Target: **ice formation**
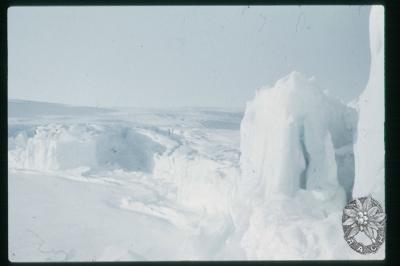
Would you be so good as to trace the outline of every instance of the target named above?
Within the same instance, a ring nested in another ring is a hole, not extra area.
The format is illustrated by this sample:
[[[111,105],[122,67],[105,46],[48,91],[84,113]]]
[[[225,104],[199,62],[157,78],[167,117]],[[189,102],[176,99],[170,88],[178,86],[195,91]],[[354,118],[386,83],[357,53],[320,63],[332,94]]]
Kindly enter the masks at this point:
[[[384,10],[383,6],[372,6],[371,11],[369,24],[370,32],[370,43],[371,63],[368,83],[358,102],[359,116],[357,140],[354,147],[355,153],[355,184],[353,192],[354,197],[370,195],[383,204],[385,199],[384,194],[384,158],[385,154],[384,141],[384,69]]]
[[[329,215],[340,210],[346,204],[346,195],[351,194],[354,174],[353,148],[352,149],[356,118],[355,110],[323,93],[315,84],[314,79],[308,79],[298,72],[294,72],[281,79],[271,88],[264,88],[256,92],[255,98],[247,104],[246,111],[241,124],[241,156],[240,160],[241,174],[237,184],[238,199],[235,220],[239,234],[244,233],[242,242],[250,257],[257,259],[279,258],[281,250],[285,250],[285,257],[300,258],[310,258],[315,255],[299,252],[298,246],[313,251],[313,245],[304,243],[292,244],[295,251],[282,247],[288,244],[287,240],[277,237],[278,232],[287,232],[286,239],[297,239],[302,235],[307,235],[304,222],[319,219],[327,219]],[[286,215],[289,217],[284,224],[281,219]],[[291,215],[301,219],[291,220]],[[288,226],[295,231],[287,231]],[[307,232],[315,237],[316,233]],[[314,243],[316,248],[321,243]],[[341,172],[340,179],[337,172]]]
[[[310,81],[297,72],[293,72],[277,82],[273,88],[259,90],[256,94],[254,100],[249,102],[241,125],[241,162],[242,177],[239,187],[244,191],[251,191],[252,199],[263,201],[269,197],[279,195],[293,196],[301,189],[320,192],[324,194],[337,191],[342,188],[347,191],[351,191],[352,183],[340,185],[337,173],[339,168],[350,167],[346,165],[337,164],[335,157],[347,153],[352,153],[353,134],[355,127],[355,120],[356,114],[354,110],[326,95]],[[352,179],[353,174],[351,168],[342,178],[346,180]]]
[[[14,168],[46,171],[51,170],[65,170],[85,167],[91,170],[120,169],[131,171],[151,172],[154,165],[153,154],[163,152],[163,147],[152,139],[134,129],[126,127],[90,125],[84,124],[67,125],[51,123],[52,124],[34,127],[30,130],[17,131],[16,136],[9,137],[9,144],[12,149],[9,154],[9,167]]]

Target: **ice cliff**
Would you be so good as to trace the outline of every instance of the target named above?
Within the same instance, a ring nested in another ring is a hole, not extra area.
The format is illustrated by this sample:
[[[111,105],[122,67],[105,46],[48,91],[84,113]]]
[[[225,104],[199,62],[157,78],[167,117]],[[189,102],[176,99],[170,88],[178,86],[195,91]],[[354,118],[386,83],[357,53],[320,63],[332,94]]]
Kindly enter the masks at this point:
[[[358,102],[359,117],[357,139],[354,147],[355,153],[355,184],[353,192],[353,196],[357,197],[371,194],[372,196],[383,204],[384,202],[384,155],[385,151],[384,144],[384,50],[384,10],[383,6],[373,6],[371,10],[369,26],[370,30],[370,43],[371,63],[368,83]]]

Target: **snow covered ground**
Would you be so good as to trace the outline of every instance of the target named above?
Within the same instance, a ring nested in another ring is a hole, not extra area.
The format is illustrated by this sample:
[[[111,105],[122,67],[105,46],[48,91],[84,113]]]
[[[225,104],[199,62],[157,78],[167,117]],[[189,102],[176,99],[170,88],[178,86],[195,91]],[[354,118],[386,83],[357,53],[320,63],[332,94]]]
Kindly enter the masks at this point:
[[[105,261],[128,260],[237,260],[253,259],[274,260],[301,259],[384,259],[386,249],[382,246],[376,254],[361,255],[353,251],[344,240],[341,221],[343,207],[352,197],[371,195],[382,202],[384,197],[383,96],[383,8],[373,7],[371,13],[371,66],[370,81],[358,105],[349,106],[324,93],[314,80],[295,71],[279,80],[272,87],[259,89],[243,111],[212,108],[145,109],[135,108],[102,108],[80,107],[16,100],[9,100],[8,158],[9,162],[9,260],[14,261]]]
[[[244,258],[244,253],[239,251],[224,253],[226,249],[236,250],[225,243],[233,228],[228,206],[234,181],[238,174],[239,146],[239,128],[242,115],[241,111],[223,110],[139,110],[135,109],[111,110],[61,106],[21,101],[9,101],[9,181],[10,209],[9,256],[12,261],[24,261],[65,260],[69,261],[104,260],[160,260]],[[41,106],[40,114],[36,114],[37,105]]]

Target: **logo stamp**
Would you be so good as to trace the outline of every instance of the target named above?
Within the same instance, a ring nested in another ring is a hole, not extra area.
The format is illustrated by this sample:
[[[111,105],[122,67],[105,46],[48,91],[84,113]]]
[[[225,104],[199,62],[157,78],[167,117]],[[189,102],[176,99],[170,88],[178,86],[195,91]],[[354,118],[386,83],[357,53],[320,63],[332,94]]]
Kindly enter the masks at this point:
[[[343,210],[342,221],[344,234],[344,238],[352,249],[361,254],[366,254],[375,253],[383,243],[385,239],[385,226],[386,216],[379,202],[369,196],[370,197],[364,197],[358,198],[348,203]]]

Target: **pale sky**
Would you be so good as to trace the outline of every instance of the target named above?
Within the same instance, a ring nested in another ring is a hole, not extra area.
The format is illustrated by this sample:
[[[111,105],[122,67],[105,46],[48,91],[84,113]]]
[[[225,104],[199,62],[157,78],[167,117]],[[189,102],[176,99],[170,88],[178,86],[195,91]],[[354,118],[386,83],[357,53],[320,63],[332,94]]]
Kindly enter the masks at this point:
[[[168,7],[13,7],[8,10],[8,48],[9,98],[93,106],[181,107],[186,106],[219,107],[243,107],[254,95],[255,90],[265,85],[272,85],[280,78],[295,70],[316,78],[319,85],[344,102],[356,99],[367,83],[370,63],[368,28],[369,6],[262,6],[198,7],[172,6]]]

